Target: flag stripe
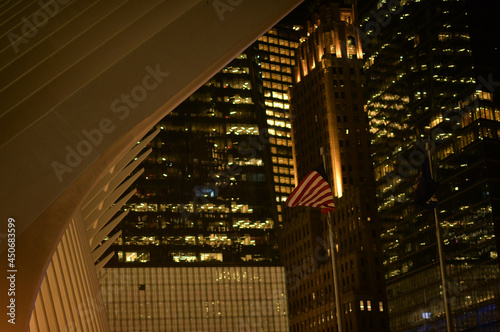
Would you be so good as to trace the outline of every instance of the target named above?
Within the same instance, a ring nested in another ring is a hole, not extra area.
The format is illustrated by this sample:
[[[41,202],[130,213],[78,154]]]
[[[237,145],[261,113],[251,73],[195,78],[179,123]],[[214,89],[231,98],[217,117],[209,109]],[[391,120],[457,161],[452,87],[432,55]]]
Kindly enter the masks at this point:
[[[318,197],[321,197],[325,195],[326,192],[327,196],[331,192],[329,187],[327,183],[320,183],[322,184],[318,185],[314,191],[310,193],[309,197],[305,199],[301,202],[305,205],[307,205],[313,202],[318,200]]]
[[[333,195],[330,187],[327,181],[323,176],[324,171],[320,168],[307,174],[299,184],[293,191],[288,198],[286,202],[289,207],[302,206],[319,207],[323,213],[327,213],[329,211],[333,211],[335,208]]]
[[[312,200],[314,200],[315,196],[319,193],[325,190],[325,183],[323,181],[319,180],[312,184],[311,186],[308,192],[307,191],[307,196],[302,197],[302,199],[298,200],[302,203],[307,203]],[[328,187],[327,183],[326,187]]]
[[[303,191],[301,196],[297,199],[298,203],[302,205],[309,200],[310,197],[315,194],[316,190],[321,186],[322,186],[322,180],[321,176],[318,175],[314,177],[312,183],[309,183],[307,189]]]
[[[295,203],[299,198],[302,194],[301,192],[305,189],[303,185],[305,182],[306,184],[308,177],[309,179],[310,174],[308,174],[308,176],[301,181],[297,187],[293,190],[291,194],[288,198],[287,200],[287,204],[290,206],[294,206],[296,205]]]
[[[317,206],[321,204],[326,204],[326,203],[334,200],[331,200],[331,195],[330,193],[326,193],[322,196],[318,197],[315,202],[312,202],[313,206]]]
[[[290,206],[295,206],[298,204],[295,202],[299,202],[305,193],[308,192],[308,186],[311,181],[314,183],[314,179],[316,179],[321,175],[317,174],[309,173],[294,190],[288,199],[290,200]]]
[[[299,190],[297,191],[297,195],[295,198],[296,201],[299,202],[302,200],[303,196],[308,195],[310,189],[309,185],[315,185],[320,179],[319,180],[320,175],[318,174],[310,173],[304,180],[301,186],[301,184],[295,189]]]
[[[311,206],[315,207],[329,206],[334,203],[327,198],[324,199],[324,200],[317,202],[316,202]]]

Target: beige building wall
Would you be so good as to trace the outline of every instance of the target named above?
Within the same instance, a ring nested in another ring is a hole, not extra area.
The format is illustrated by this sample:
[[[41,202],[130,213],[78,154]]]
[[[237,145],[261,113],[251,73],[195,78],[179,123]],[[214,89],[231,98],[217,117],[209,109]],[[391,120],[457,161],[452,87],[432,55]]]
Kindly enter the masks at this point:
[[[111,331],[265,331],[274,332],[289,331],[287,300],[285,287],[284,268],[277,266],[207,266],[191,267],[152,267],[108,268],[104,269],[108,276],[102,284],[103,299],[108,312]]]

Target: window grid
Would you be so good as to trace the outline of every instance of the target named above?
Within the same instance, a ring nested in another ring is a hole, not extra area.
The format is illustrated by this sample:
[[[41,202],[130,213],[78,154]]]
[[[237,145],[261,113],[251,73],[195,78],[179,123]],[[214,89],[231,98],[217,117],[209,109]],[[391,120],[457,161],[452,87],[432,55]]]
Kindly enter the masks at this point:
[[[263,331],[288,331],[288,316],[283,267],[196,267],[156,268],[143,267],[145,268],[111,268],[105,269],[108,275],[101,286],[110,324],[111,331],[122,331],[126,328],[132,327],[137,330],[156,330],[183,331],[188,330],[227,331],[249,329]],[[145,285],[141,290],[139,285]]]

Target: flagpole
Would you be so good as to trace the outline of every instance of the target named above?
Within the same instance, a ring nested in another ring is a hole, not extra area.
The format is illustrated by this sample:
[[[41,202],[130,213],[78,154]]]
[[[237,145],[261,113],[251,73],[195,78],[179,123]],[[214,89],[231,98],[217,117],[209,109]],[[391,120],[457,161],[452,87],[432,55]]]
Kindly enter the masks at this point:
[[[333,216],[331,211],[329,211],[328,214],[329,241],[330,243],[330,254],[332,261],[332,269],[334,285],[335,301],[336,310],[337,318],[337,322],[338,332],[343,332],[343,320],[340,295],[338,277],[337,271],[336,256],[335,244],[333,238]],[[320,148],[320,153],[323,159],[323,166],[326,173],[326,155],[324,151],[323,147]]]
[[[448,300],[446,280],[445,260],[444,256],[443,243],[441,233],[441,227],[438,219],[437,208],[438,207],[434,207],[434,216],[436,228],[436,233],[437,239],[440,268],[441,280],[442,286],[446,320],[447,326],[447,331],[452,332],[453,328],[451,316],[450,304]],[[431,149],[430,144],[428,141],[426,144],[426,148],[429,161],[430,175],[434,181],[434,174],[432,164]]]

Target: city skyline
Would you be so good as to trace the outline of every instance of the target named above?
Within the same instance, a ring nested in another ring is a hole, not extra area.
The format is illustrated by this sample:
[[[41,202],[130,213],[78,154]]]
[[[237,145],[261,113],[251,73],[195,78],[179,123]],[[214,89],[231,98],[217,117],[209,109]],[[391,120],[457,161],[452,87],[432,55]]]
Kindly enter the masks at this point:
[[[110,313],[111,332],[130,325],[150,329],[184,330],[204,327],[209,330],[233,330],[247,325],[267,331],[288,331],[288,315],[284,270],[279,257],[277,233],[282,226],[281,203],[293,189],[294,178],[287,89],[291,84],[295,49],[298,43],[297,27],[282,25],[270,30],[228,64],[155,126],[156,136],[146,148],[151,153],[141,164],[145,171],[136,182],[137,192],[122,209],[127,215],[112,233],[120,235],[108,251],[117,253],[102,273],[108,275],[102,285],[104,302]],[[117,288],[137,299],[134,308],[127,303],[128,298],[116,293]],[[180,311],[173,299],[183,303]]]
[[[97,273],[111,256],[100,256],[115,239],[108,234],[116,221],[109,219],[130,195],[117,199],[134,177],[115,183],[133,168],[120,162],[133,159],[136,145],[156,123],[298,4],[298,0],[236,2],[221,8],[219,0],[212,3],[190,1],[117,2],[97,1],[6,2],[2,4],[1,44],[2,111],[0,119],[2,160],[8,161],[0,165],[3,174],[2,211],[2,220],[15,220],[15,259],[10,268],[16,268],[15,281],[7,278],[7,270],[3,269],[0,283],[5,291],[16,283],[15,293],[1,297],[5,309],[10,302],[17,301],[10,309],[15,325],[6,319],[0,321],[0,330],[24,331],[28,328],[53,331],[75,328],[85,331],[93,331],[97,325],[107,332],[108,324],[104,312]],[[7,262],[7,238],[1,237],[3,263]],[[69,269],[67,263],[77,262],[78,270]],[[76,241],[59,242],[68,236]],[[58,249],[63,255],[54,254]]]
[[[322,101],[319,99],[316,101],[314,99],[315,97],[310,98],[307,91],[315,88],[309,88],[301,92],[296,88],[302,84],[300,81],[305,79],[307,80],[310,73],[314,72],[314,68],[318,65],[321,68],[330,66],[336,71],[327,75],[324,79],[319,76],[306,84],[314,86],[318,84],[316,81],[325,80],[326,90],[331,92],[325,92],[327,98],[335,98],[337,101],[328,101],[327,105],[331,105],[337,111],[332,115],[329,115],[322,121],[322,114],[317,114],[314,121],[304,119],[305,114],[304,112],[301,118],[299,112],[292,113],[291,122],[293,124],[295,120],[295,127],[292,126],[292,138],[294,129],[300,128],[301,135],[314,128],[314,122],[338,123],[333,129],[326,130],[324,133],[311,131],[307,136],[300,136],[299,137],[308,137],[304,139],[296,139],[293,145],[294,150],[294,172],[295,180],[300,179],[307,172],[312,169],[320,163],[319,147],[324,146],[333,157],[329,172],[333,180],[333,190],[337,197],[341,197],[345,187],[349,188],[354,184],[353,188],[368,180],[369,184],[373,175],[377,179],[377,200],[378,200],[378,206],[376,206],[374,197],[368,202],[373,205],[368,210],[376,208],[382,212],[387,206],[387,201],[384,201],[383,196],[388,192],[383,186],[389,186],[392,188],[401,181],[397,179],[401,174],[396,174],[396,177],[386,170],[377,174],[377,167],[373,174],[364,175],[364,172],[371,172],[371,164],[359,161],[363,153],[368,156],[371,154],[365,148],[371,147],[375,153],[370,156],[373,157],[376,165],[382,163],[382,166],[378,166],[386,169],[386,156],[391,150],[400,151],[401,147],[409,145],[406,142],[417,142],[415,149],[408,152],[417,151],[421,153],[424,151],[423,142],[418,146],[418,136],[412,136],[407,134],[410,132],[411,121],[394,122],[394,114],[390,113],[391,108],[385,108],[384,121],[378,120],[383,116],[377,115],[372,109],[382,109],[379,103],[368,99],[367,104],[363,99],[364,89],[353,89],[353,82],[361,82],[357,84],[366,85],[368,96],[373,93],[373,86],[381,81],[378,75],[375,80],[365,82],[364,71],[366,71],[366,79],[371,80],[377,67],[373,63],[377,64],[375,60],[377,58],[368,55],[376,53],[370,48],[372,45],[382,45],[380,39],[393,30],[394,23],[391,26],[389,22],[398,18],[402,11],[402,17],[409,17],[408,20],[412,20],[412,11],[420,12],[414,9],[410,3],[401,4],[401,8],[396,6],[393,10],[395,13],[394,16],[389,16],[388,25],[384,25],[381,17],[376,15],[385,15],[385,9],[379,6],[378,11],[373,10],[368,14],[372,16],[364,17],[364,24],[377,22],[380,30],[375,30],[376,36],[365,34],[362,26],[359,28],[354,23],[355,12],[351,12],[351,18],[343,15],[338,22],[343,21],[351,25],[351,35],[355,38],[351,39],[347,33],[345,38],[334,39],[337,38],[338,28],[335,31],[337,32],[332,34],[333,39],[328,41],[325,32],[318,33],[313,42],[310,42],[309,50],[304,45],[297,48],[297,52],[303,52],[296,55],[296,66],[293,72],[294,85],[292,91],[295,90],[295,97],[292,92],[292,100],[295,98],[297,110],[303,108],[308,109],[308,105],[314,105],[315,107],[307,112],[314,112],[314,108],[320,107]],[[279,196],[279,186],[275,186],[276,202],[278,203],[279,225],[283,219],[285,222],[284,227],[292,227],[291,229],[282,229],[279,233],[281,237],[280,243],[282,256],[284,254],[285,259],[283,262],[285,264],[285,273],[287,277],[290,313],[292,316],[290,323],[292,329],[297,331],[310,328],[320,328],[326,321],[328,325],[333,324],[334,314],[327,310],[322,314],[315,314],[304,319],[304,316],[298,321],[296,315],[302,315],[299,303],[302,300],[302,296],[295,298],[297,291],[296,287],[301,284],[298,282],[292,271],[301,262],[296,259],[303,260],[307,258],[307,253],[311,249],[316,249],[321,247],[326,250],[326,243],[323,242],[323,246],[313,241],[314,247],[309,246],[304,242],[305,247],[289,252],[296,244],[301,243],[303,235],[305,240],[308,237],[319,236],[318,238],[322,240],[327,238],[322,234],[327,228],[324,222],[321,227],[313,225],[311,229],[305,223],[303,229],[295,229],[297,225],[287,224],[286,219],[291,217],[290,213],[284,210],[280,203],[286,195],[280,198]],[[387,308],[385,302],[385,291],[379,302],[370,296],[370,301],[365,298],[360,301],[359,296],[343,294],[348,298],[357,299],[352,302],[347,302],[344,305],[354,307],[354,312],[357,314],[360,310],[366,310],[367,301],[370,303],[370,312],[374,303],[381,303],[376,309],[383,315],[390,314],[390,324],[387,322],[387,325],[381,325],[387,327],[389,324],[394,330],[398,330],[400,325],[412,328],[415,326],[429,324],[438,324],[434,315],[442,316],[442,309],[432,309],[433,311],[426,311],[426,303],[430,300],[439,300],[440,296],[435,290],[424,291],[424,298],[420,298],[418,309],[410,309],[404,318],[398,317],[396,313],[399,310],[406,310],[404,305],[398,305],[397,309],[391,304]],[[387,222],[384,213],[380,214],[382,227],[382,245],[384,258],[380,256],[368,259],[372,263],[377,262],[377,266],[370,266],[369,269],[374,269],[379,271],[377,273],[369,273],[373,277],[375,274],[379,283],[383,282],[384,277],[381,275],[384,274],[386,280],[391,280],[394,276],[397,276],[391,266],[397,265],[397,260],[395,264],[388,248],[398,248],[397,240],[395,245],[390,239],[394,237],[394,227],[403,227],[403,226],[395,226],[396,224]],[[463,55],[463,61],[456,57],[451,60],[452,66],[450,68],[456,67],[453,64],[460,64],[462,70],[468,66],[472,69],[472,58],[469,53],[472,52],[467,24],[462,20],[460,27],[461,30],[456,30],[450,36],[442,33],[435,36],[441,43],[451,40],[449,43],[453,42],[456,33],[463,44],[453,44],[453,48],[465,48],[466,51],[457,54]],[[432,258],[432,243],[436,242],[432,232],[434,231],[427,216],[428,226],[424,226],[427,233],[422,233],[426,240],[423,243],[431,243],[431,246],[427,248],[428,255],[426,256],[423,253],[427,251],[417,251],[421,262],[434,262],[434,267],[429,268],[429,277],[427,277],[433,288],[439,284],[439,271],[435,270],[436,258]],[[360,195],[360,192],[347,190],[347,196],[338,201],[338,214],[341,221],[346,209],[348,210],[351,205],[359,205],[360,198],[356,198],[356,195]],[[305,281],[314,278],[314,275],[321,271],[325,274],[325,280],[329,280],[330,288],[328,287],[328,283],[324,286],[323,285],[313,291],[313,298],[310,298],[310,293],[307,301],[323,301],[314,299],[315,296],[330,294],[331,299],[331,277],[325,266],[307,277]],[[373,222],[374,228],[369,230],[367,234],[359,234],[359,240],[362,247],[366,244],[367,237],[372,236],[372,232],[377,240],[375,242],[375,249],[378,243],[378,214],[370,211],[368,219]],[[301,45],[309,40],[313,40],[313,37],[309,38],[309,34],[314,37],[316,29],[322,26],[321,23],[325,24],[328,21],[324,17],[323,20],[318,20],[318,23],[303,23],[305,31],[302,33]],[[357,129],[350,122],[358,123],[367,114],[370,120],[370,127],[371,136],[374,137],[370,143],[365,134],[359,135],[364,130],[362,127]],[[391,283],[388,292],[390,299],[394,299],[393,294],[396,292],[403,294],[411,288],[404,279],[394,286]],[[449,105],[460,104],[460,102],[466,106],[468,105],[464,101],[468,101],[470,92],[451,92],[449,83],[447,92],[456,99]],[[487,111],[493,104],[493,94],[484,91],[479,94],[477,92],[473,98],[478,98],[469,100],[478,100],[485,105]],[[365,259],[355,261],[352,278],[357,281],[362,278],[362,274],[366,275],[366,272],[360,272],[368,267],[363,267]],[[439,132],[434,131],[433,139],[439,139],[440,142],[448,137],[444,133],[447,127],[434,127],[441,122],[436,119],[431,121],[431,128],[439,128]],[[457,327],[461,324],[476,324],[459,317],[457,310],[461,310],[456,305],[458,303],[456,293],[453,299],[455,307],[452,307],[456,318],[453,320]],[[272,73],[264,74],[263,77],[270,79],[267,87],[265,82],[264,85],[270,91],[265,93],[266,97],[276,97],[286,91],[273,92],[273,80],[271,79]],[[272,40],[272,34],[267,34],[260,38],[259,48],[261,51],[270,51],[272,43],[267,43]],[[406,183],[411,188],[416,178],[418,167],[413,166],[409,173],[405,173]],[[460,82],[465,86],[468,84],[471,86],[478,86],[473,77],[474,75],[461,73],[462,77]],[[387,51],[387,45],[382,47],[382,50],[377,54],[381,60],[382,56],[386,56],[386,59],[397,59],[397,52]],[[417,215],[423,221],[426,215],[415,209],[410,202],[408,211],[403,213],[407,219],[409,216]],[[363,328],[362,326],[368,326],[363,317],[363,325],[361,324],[358,318],[353,319],[356,323],[353,325],[352,321],[346,323],[345,328],[347,329]],[[413,45],[425,44],[427,37],[414,35],[406,39],[413,42]],[[470,282],[476,278],[484,278],[484,273],[493,273],[495,275],[495,268],[493,264],[492,269],[487,269],[478,274],[478,277],[471,276],[471,278],[464,282]],[[300,212],[298,218],[302,220],[315,219],[314,212]],[[402,105],[391,109],[400,110],[408,107],[412,98],[401,97]],[[270,118],[267,120],[267,131],[273,122],[279,120],[286,123],[286,112],[270,121]],[[331,145],[327,142],[337,135],[332,133],[337,131],[340,133],[345,130],[345,136],[344,140],[341,135],[339,135],[340,138]],[[265,100],[264,104],[268,107],[284,101],[286,98],[280,97],[281,100]],[[346,64],[350,66],[336,65],[334,59],[340,57],[345,57],[347,59]],[[410,266],[408,262],[403,268],[399,267],[401,271],[411,271],[412,268],[419,265],[412,261]],[[443,153],[450,154],[450,147],[444,150],[437,150],[437,160],[443,159]],[[308,6],[308,9],[314,11],[314,7],[316,12],[321,8],[316,5],[303,4],[302,9]],[[456,79],[453,72],[447,72],[448,78],[443,78],[444,81],[449,80],[454,82]],[[406,200],[410,200],[412,189],[404,189]],[[363,147],[363,152],[344,152],[354,148],[353,147]],[[346,273],[348,269],[347,265],[344,267],[344,262],[339,265],[342,275]],[[272,57],[273,51],[276,57],[279,52],[278,45],[280,44],[277,39],[275,46],[276,50],[269,52]],[[490,68],[492,64],[482,63],[476,60],[479,65],[476,67]],[[276,64],[270,63],[262,66],[263,70],[276,67]],[[413,226],[406,226],[409,238],[412,238]],[[451,8],[444,14],[453,15],[459,12],[455,7],[453,11]],[[463,289],[464,286],[451,286],[449,291],[457,292],[457,289]],[[349,131],[353,133],[357,132],[357,136],[354,141],[349,139]],[[343,229],[340,223],[335,230],[336,234],[342,234]],[[354,153],[353,157],[358,160],[346,161],[346,155]],[[356,59],[362,59],[362,52],[368,54],[360,64],[356,64]],[[354,98],[345,104],[339,103],[343,98]],[[391,74],[401,74],[393,70],[398,67],[392,67],[388,72]],[[293,262],[287,258],[293,252],[296,256]],[[414,286],[421,287],[421,281],[415,279]],[[447,109],[440,100],[436,102],[442,109]],[[266,115],[276,115],[267,107]],[[403,143],[396,143],[395,139],[402,137]],[[392,137],[390,141],[382,141],[383,137]],[[427,97],[426,92],[421,92],[423,100]],[[345,278],[341,278],[344,288],[349,284],[345,284]],[[486,231],[488,234],[495,234],[493,229]],[[321,3],[321,7],[327,7],[328,2]],[[273,179],[276,184],[280,182],[279,177]],[[425,114],[427,108],[422,108],[420,113]],[[428,65],[424,59],[422,66],[425,68]],[[493,79],[481,76],[487,82]],[[410,72],[416,73],[415,68],[411,67]],[[276,171],[281,168],[274,168],[273,173],[276,175]],[[305,232],[298,237],[292,234],[301,234],[302,231]],[[399,60],[399,63],[405,64],[402,58]],[[344,237],[349,235],[349,232],[344,232]],[[381,266],[384,265],[385,272],[382,272]],[[291,282],[295,281],[295,285],[290,287]],[[368,52],[361,48],[361,46],[366,47]],[[411,23],[405,26],[411,29]],[[375,91],[384,91],[380,87]],[[342,5],[346,9],[349,5],[345,4]],[[350,78],[344,75],[355,75]],[[377,145],[378,138],[382,143]],[[399,91],[405,91],[403,86]],[[451,270],[453,276],[456,270]],[[370,319],[370,326],[374,325]],[[384,77],[387,80],[391,75]],[[313,16],[309,16],[309,22]],[[364,113],[358,114],[358,110]],[[376,128],[384,128],[383,131]],[[378,292],[380,296],[380,284]],[[301,288],[302,292],[307,288]],[[464,291],[460,291],[463,297]],[[302,93],[304,96],[297,97]],[[494,260],[496,258],[493,256],[490,257]],[[441,176],[438,169],[438,176]],[[488,115],[492,119],[496,118]],[[284,134],[284,139],[288,135]],[[454,204],[452,200],[449,204]],[[365,216],[365,212],[360,213]],[[298,219],[294,219],[297,224]],[[488,294],[486,298],[491,298]],[[357,36],[358,31],[361,34]],[[342,45],[342,42],[345,42],[345,45]],[[417,47],[417,53],[420,49]],[[303,98],[303,101],[297,101]],[[394,192],[394,189],[391,189],[391,192]],[[295,239],[295,245],[292,239]],[[412,300],[412,303],[415,303],[415,300]],[[400,33],[395,34],[397,37]],[[330,47],[328,43],[332,43]],[[362,73],[358,74],[358,70]],[[439,151],[447,151],[447,152],[439,152]],[[342,244],[343,240],[339,240]],[[449,245],[447,247],[449,253]],[[452,269],[451,265],[448,269]],[[316,128],[321,128],[321,125]],[[391,101],[394,99],[387,99]],[[270,142],[266,141],[268,145]],[[455,96],[460,95],[458,98]],[[400,236],[400,233],[396,237]],[[451,285],[451,281],[448,282]]]
[[[7,3],[3,8],[2,90],[2,154],[6,188],[2,197],[9,229],[16,229],[16,259],[1,287],[9,287],[10,312],[20,324],[2,320],[0,328],[43,330],[81,329],[85,331],[122,329],[205,330],[334,331],[339,324],[346,331],[445,331],[497,331],[500,325],[499,249],[500,243],[500,53],[499,4],[491,0],[307,0],[283,18],[299,1],[177,3],[173,2],[105,4],[76,1],[63,5],[56,0],[46,4]],[[321,148],[326,152],[326,171],[337,205],[331,220],[337,267],[332,267],[327,217],[314,208],[286,208],[285,201],[300,179],[322,163]],[[433,175],[439,183],[435,211],[414,205],[415,183],[428,145],[431,149]],[[46,19],[29,34],[14,35],[45,15]],[[440,261],[435,224],[443,237],[444,261]],[[340,295],[341,308],[335,307],[334,294]],[[334,292],[333,277],[339,279],[339,292]],[[449,302],[450,316],[445,309],[444,295]]]

